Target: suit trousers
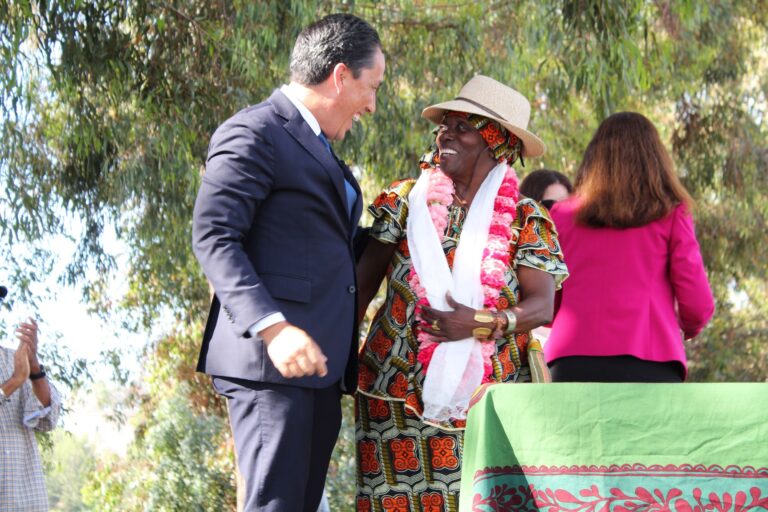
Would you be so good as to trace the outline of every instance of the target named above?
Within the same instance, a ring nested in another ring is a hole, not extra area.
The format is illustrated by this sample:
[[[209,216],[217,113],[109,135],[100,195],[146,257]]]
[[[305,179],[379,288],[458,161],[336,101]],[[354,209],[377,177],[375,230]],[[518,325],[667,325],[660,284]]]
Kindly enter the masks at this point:
[[[328,466],[341,427],[341,393],[338,383],[328,388],[318,389],[217,377],[213,377],[213,385],[217,392],[227,399],[239,470],[246,484],[244,511],[293,512],[316,512],[321,501]]]

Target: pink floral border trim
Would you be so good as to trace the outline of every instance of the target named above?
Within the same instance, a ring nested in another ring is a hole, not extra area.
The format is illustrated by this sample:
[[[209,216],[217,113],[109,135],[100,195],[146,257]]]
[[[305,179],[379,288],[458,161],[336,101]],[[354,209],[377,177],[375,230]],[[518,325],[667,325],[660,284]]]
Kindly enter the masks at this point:
[[[625,464],[605,466],[518,466],[490,467],[476,472],[471,503],[471,512],[733,512],[755,512],[768,510],[768,487],[762,483],[768,479],[768,468],[747,466],[693,465],[662,465]]]

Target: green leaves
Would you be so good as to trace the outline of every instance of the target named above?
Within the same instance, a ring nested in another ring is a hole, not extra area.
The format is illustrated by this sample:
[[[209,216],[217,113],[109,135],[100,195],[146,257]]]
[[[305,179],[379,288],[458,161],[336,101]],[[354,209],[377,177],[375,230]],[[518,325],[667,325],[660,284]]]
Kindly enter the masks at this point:
[[[188,390],[184,384],[174,389],[174,393],[160,401],[157,408],[148,413],[147,423],[138,434],[139,440],[132,447],[126,459],[111,458],[95,470],[83,491],[86,505],[92,510],[113,511],[140,510],[179,511],[234,510],[234,464],[233,455],[222,450],[222,446],[231,436],[225,417],[199,414],[188,408]]]
[[[7,71],[0,79],[3,112],[0,176],[5,186],[0,234],[6,239],[35,242],[62,231],[61,210],[83,219],[84,227],[74,261],[68,267],[67,282],[83,282],[86,270],[94,265],[106,280],[114,263],[103,247],[103,229],[114,224],[131,251],[130,290],[122,304],[140,324],[149,325],[163,307],[181,316],[205,314],[208,289],[188,246],[191,212],[210,135],[218,124],[242,107],[260,101],[288,78],[288,58],[295,36],[309,22],[336,9],[353,12],[371,21],[380,31],[387,59],[387,81],[380,90],[377,116],[363,120],[337,149],[341,156],[362,168],[368,200],[385,183],[417,173],[416,159],[432,141],[430,124],[419,116],[424,106],[452,97],[473,73],[484,73],[510,84],[533,101],[530,128],[548,144],[548,154],[527,166],[549,166],[572,173],[597,123],[613,110],[632,109],[648,114],[668,140],[688,186],[704,208],[739,201],[724,214],[756,229],[765,222],[765,177],[766,11],[732,0],[706,4],[689,0],[645,1],[572,0],[447,4],[441,1],[364,3],[212,1],[163,2],[103,0],[98,2],[69,1],[53,3],[3,2],[0,11],[0,60]],[[749,228],[724,245],[702,241],[713,271],[752,276],[751,252],[764,257],[764,247]],[[28,264],[5,253],[16,287],[31,281]],[[723,234],[702,224],[701,231],[715,237]],[[91,290],[106,289],[105,283],[83,283]],[[731,252],[728,265],[718,263],[727,249]]]
[[[689,347],[693,380],[765,380],[768,335],[766,281],[768,205],[768,144],[765,121],[768,81],[768,2],[669,0],[572,0],[465,2],[387,0],[378,2],[204,0],[171,1],[117,0],[42,2],[0,0],[0,131],[0,240],[0,254],[9,284],[24,300],[34,300],[29,287],[53,267],[50,240],[61,233],[76,239],[77,249],[61,280],[80,284],[103,316],[128,312],[132,325],[153,325],[165,310],[188,331],[170,339],[184,349],[175,352],[162,343],[147,350],[158,357],[158,367],[145,377],[150,381],[187,365],[177,377],[193,386],[179,393],[179,401],[206,405],[208,414],[223,415],[210,393],[193,376],[192,359],[209,298],[208,287],[189,247],[191,214],[211,134],[222,121],[245,106],[259,102],[289,78],[289,55],[297,33],[310,22],[333,11],[349,11],[370,21],[380,32],[387,61],[386,81],[379,91],[376,116],[364,118],[336,149],[342,158],[360,167],[367,202],[385,183],[418,174],[417,159],[432,140],[431,125],[419,116],[424,106],[453,97],[474,73],[484,73],[512,86],[532,101],[530,129],[547,143],[547,154],[517,170],[522,174],[541,165],[573,174],[599,121],[616,110],[636,110],[657,124],[696,203],[697,232],[719,307],[713,322]],[[104,243],[105,231],[114,229],[129,251],[128,292],[117,305],[105,295],[116,261]],[[133,484],[104,472],[98,478],[106,493],[125,493]],[[170,418],[183,413],[178,403],[146,426],[173,433]],[[335,470],[346,476],[351,441],[346,439]],[[173,458],[179,455],[159,437],[153,453]],[[77,218],[83,231],[69,234],[65,218]],[[161,385],[148,392],[155,405],[162,396]],[[333,495],[350,492],[342,481]],[[30,243],[30,252],[9,250]],[[91,268],[99,277],[86,280]],[[73,379],[85,379],[85,368]],[[172,474],[187,474],[178,466]]]

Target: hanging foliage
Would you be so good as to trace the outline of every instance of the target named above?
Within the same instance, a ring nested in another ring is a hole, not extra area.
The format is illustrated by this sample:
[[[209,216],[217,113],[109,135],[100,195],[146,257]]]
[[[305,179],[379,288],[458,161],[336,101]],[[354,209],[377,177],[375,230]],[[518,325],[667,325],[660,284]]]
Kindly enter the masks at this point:
[[[527,163],[521,174],[542,165],[572,174],[593,131],[605,116],[620,109],[641,111],[656,124],[672,152],[678,169],[696,201],[697,232],[719,307],[710,326],[688,346],[693,380],[768,380],[768,293],[766,281],[768,200],[768,143],[765,120],[768,85],[768,2],[725,0],[704,3],[691,0],[597,0],[450,2],[439,0],[385,1],[65,0],[59,2],[0,0],[0,113],[2,143],[0,147],[0,251],[5,282],[31,301],[30,286],[50,271],[57,255],[48,244],[56,235],[72,238],[77,248],[59,280],[81,288],[95,310],[107,318],[126,313],[135,325],[158,325],[161,310],[173,312],[177,323],[163,327],[172,340],[179,329],[194,341],[208,308],[209,288],[190,250],[191,212],[212,131],[237,110],[260,101],[288,79],[288,56],[298,31],[316,18],[332,12],[349,11],[371,21],[381,35],[387,60],[386,82],[379,92],[376,115],[359,124],[336,150],[346,160],[360,167],[367,200],[386,182],[416,174],[418,157],[432,140],[429,123],[419,118],[423,107],[454,95],[469,77],[480,72],[512,85],[532,101],[531,129],[547,143],[547,155]],[[145,390],[144,402],[161,407],[146,428],[160,434],[170,427],[167,418],[179,412],[178,400],[186,400],[199,413],[222,416],[192,373],[196,343],[183,343],[176,352],[151,345],[158,362],[145,377],[164,372],[189,384],[170,397]],[[114,236],[130,250],[129,291],[115,303],[105,294],[117,264],[106,239]],[[348,504],[351,441],[347,432],[333,470],[346,477],[334,484],[332,499]],[[223,427],[200,420],[200,432]],[[136,448],[164,444],[147,439]]]

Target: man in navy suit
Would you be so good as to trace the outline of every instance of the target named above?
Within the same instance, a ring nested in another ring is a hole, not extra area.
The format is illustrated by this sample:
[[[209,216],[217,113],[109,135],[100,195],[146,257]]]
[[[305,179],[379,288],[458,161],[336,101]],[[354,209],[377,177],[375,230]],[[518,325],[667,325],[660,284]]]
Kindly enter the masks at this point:
[[[273,93],[266,101],[238,112],[219,127],[211,139],[206,169],[194,208],[193,249],[215,291],[197,369],[212,376],[217,392],[227,398],[239,469],[246,483],[245,511],[315,511],[321,499],[327,468],[341,424],[341,392],[355,390],[357,338],[353,236],[362,211],[362,192],[347,166],[336,158],[327,140],[340,140],[363,114],[375,112],[376,91],[383,79],[385,61],[378,34],[368,23],[352,15],[335,13],[309,26],[299,34],[291,58],[291,81]]]

